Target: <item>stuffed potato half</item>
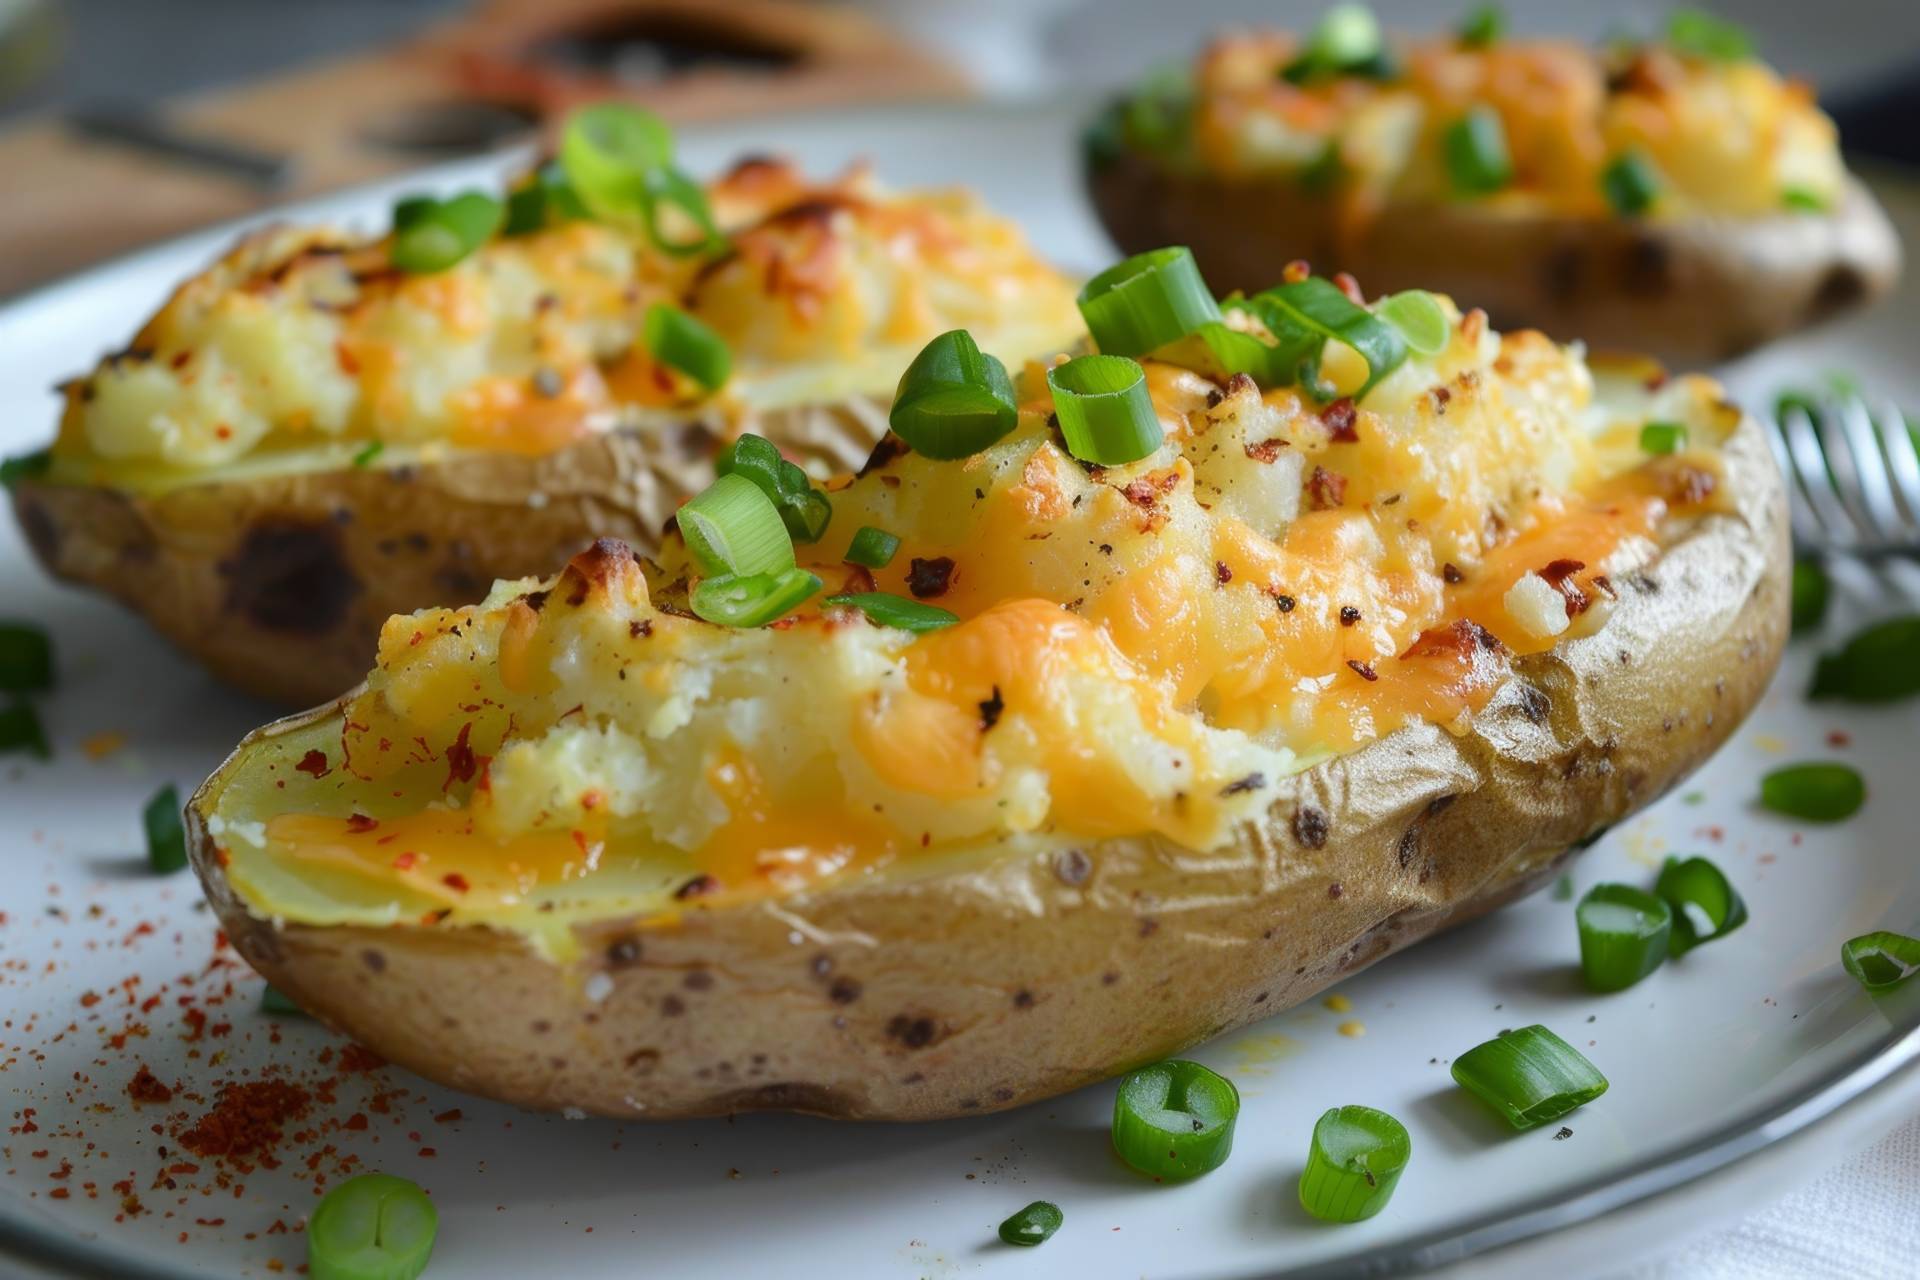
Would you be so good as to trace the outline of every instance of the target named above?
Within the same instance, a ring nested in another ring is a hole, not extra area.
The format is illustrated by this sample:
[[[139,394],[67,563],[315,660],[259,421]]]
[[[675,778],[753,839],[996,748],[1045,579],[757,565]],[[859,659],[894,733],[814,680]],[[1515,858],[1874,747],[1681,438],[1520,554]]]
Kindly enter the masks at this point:
[[[348,689],[364,674],[382,621],[398,611],[478,600],[496,578],[551,572],[591,538],[610,533],[650,549],[676,505],[711,480],[714,450],[742,429],[762,433],[822,473],[855,465],[885,428],[885,405],[900,367],[932,334],[963,324],[1013,358],[1058,350],[1078,336],[1070,282],[1036,257],[1019,230],[963,191],[888,192],[863,171],[812,182],[782,161],[747,159],[703,191],[715,234],[691,249],[654,235],[647,223],[590,214],[549,167],[521,179],[507,205],[518,219],[528,195],[549,197],[533,218],[507,222],[450,266],[422,257],[403,229],[375,238],[326,227],[275,227],[250,235],[204,273],[184,283],[125,349],[65,386],[65,415],[42,471],[15,484],[15,513],[49,573],[115,595],[227,682],[278,702],[304,707]],[[663,306],[682,328],[664,345],[648,325]]]
[[[1052,368],[1024,372],[1017,426],[965,458],[941,462],[888,436],[859,475],[834,489],[835,525],[801,560],[837,590],[894,598],[885,608],[817,600],[765,627],[727,628],[692,615],[711,567],[674,535],[656,565],[602,540],[548,581],[501,582],[483,604],[392,618],[363,689],[251,736],[191,800],[193,861],[236,947],[280,989],[384,1055],[439,1081],[525,1105],[657,1118],[777,1107],[852,1118],[925,1119],[1012,1106],[1070,1089],[1287,1007],[1379,957],[1539,886],[1573,848],[1669,788],[1721,742],[1761,694],[1785,639],[1787,546],[1782,487],[1760,432],[1701,378],[1668,379],[1648,362],[1599,366],[1531,331],[1502,336],[1446,305],[1442,348],[1377,378],[1328,345],[1320,382],[1306,389],[1143,361],[1159,443],[1129,464],[1088,464]],[[840,562],[868,527],[899,537],[898,553],[875,567]]]
[[[1754,57],[1739,32],[1696,14],[1679,19],[1669,37],[1595,51],[1552,40],[1506,38],[1483,9],[1477,27],[1404,45],[1385,40],[1363,8],[1340,4],[1308,38],[1272,32],[1226,33],[1202,51],[1190,73],[1140,85],[1089,129],[1085,154],[1089,191],[1104,225],[1125,252],[1165,243],[1189,244],[1209,278],[1222,287],[1258,289],[1294,257],[1348,270],[1385,291],[1422,286],[1477,300],[1501,326],[1528,325],[1692,365],[1721,361],[1880,295],[1898,278],[1902,255],[1896,233],[1871,193],[1844,168],[1833,124],[1815,105],[1809,85],[1781,78]]]

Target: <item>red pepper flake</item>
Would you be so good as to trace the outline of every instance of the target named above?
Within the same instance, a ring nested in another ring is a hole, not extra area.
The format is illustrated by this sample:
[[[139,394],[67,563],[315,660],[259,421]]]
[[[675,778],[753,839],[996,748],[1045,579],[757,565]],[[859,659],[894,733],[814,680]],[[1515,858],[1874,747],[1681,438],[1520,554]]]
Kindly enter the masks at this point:
[[[1311,265],[1306,259],[1296,259],[1290,261],[1283,267],[1282,276],[1283,283],[1300,283],[1311,276]]]
[[[327,756],[320,749],[310,749],[295,766],[296,770],[308,774],[317,779],[327,776],[331,771]]]
[[[470,884],[462,873],[453,872],[442,876],[442,883],[457,893],[467,893],[470,889]]]
[[[351,350],[344,341],[336,341],[334,350],[337,364],[342,374],[348,377],[355,377],[359,375],[361,366]]]
[[[379,827],[379,821],[369,816],[355,812],[347,818],[346,830],[351,834],[363,834]]]
[[[359,1044],[349,1044],[339,1051],[337,1066],[342,1073],[366,1073],[383,1068],[387,1061]]]
[[[1316,465],[1306,485],[1310,509],[1319,510],[1338,508],[1344,503],[1348,482],[1347,478],[1339,472],[1331,471]]]
[[[370,1126],[367,1116],[363,1113],[357,1111],[343,1122],[342,1128],[349,1131],[364,1131]]]
[[[1844,749],[1850,747],[1852,743],[1851,735],[1843,730],[1832,730],[1826,736],[1826,744],[1835,749]]]
[[[165,1103],[172,1100],[173,1090],[157,1078],[143,1062],[127,1086],[128,1095],[137,1103]]]
[[[429,1147],[421,1147],[418,1152],[419,1158],[431,1159],[437,1157],[437,1152],[435,1148]]]
[[[71,1193],[69,1188],[65,1187],[56,1187],[49,1192],[50,1198],[63,1200],[69,1198]]]
[[[1330,441],[1334,443],[1357,443],[1359,439],[1356,428],[1357,415],[1353,400],[1343,397],[1326,406],[1320,413],[1320,421],[1328,428]]]
[[[207,1015],[200,1009],[188,1009],[183,1012],[182,1019],[190,1028],[189,1034],[182,1038],[188,1042],[196,1042],[203,1038],[208,1020]]]
[[[1365,306],[1365,299],[1356,277],[1344,270],[1333,275],[1332,282],[1348,299],[1358,306]]]
[[[1566,616],[1571,619],[1588,610],[1592,604],[1592,599],[1575,580],[1574,575],[1586,567],[1583,561],[1562,558],[1554,560],[1540,570],[1540,577],[1564,596]]]
[[[469,744],[469,740],[472,724],[468,722],[461,726],[454,743],[447,748],[445,755],[449,768],[449,774],[442,790],[450,789],[456,782],[467,782],[472,780],[478,768],[478,759]]]
[[[418,861],[419,857],[418,853],[414,851],[404,851],[395,858],[391,865],[396,870],[405,872],[412,869]]]
[[[1377,672],[1370,664],[1357,660],[1347,660],[1346,665],[1363,679],[1369,682],[1377,681],[1378,677]]]
[[[1257,443],[1244,446],[1244,452],[1250,459],[1266,464],[1274,462],[1282,449],[1289,447],[1289,441],[1275,437]]]
[[[433,1117],[436,1123],[453,1123],[461,1120],[463,1116],[461,1109],[455,1108],[437,1114]]]
[[[221,1087],[214,1107],[185,1130],[174,1134],[181,1146],[203,1157],[245,1161],[249,1156],[270,1167],[276,1149],[292,1122],[307,1114],[313,1099],[308,1089],[280,1078],[270,1078],[231,1082]]]
[[[88,991],[81,996],[79,1002],[83,1008],[90,1008],[99,1003],[102,997],[96,993]]]

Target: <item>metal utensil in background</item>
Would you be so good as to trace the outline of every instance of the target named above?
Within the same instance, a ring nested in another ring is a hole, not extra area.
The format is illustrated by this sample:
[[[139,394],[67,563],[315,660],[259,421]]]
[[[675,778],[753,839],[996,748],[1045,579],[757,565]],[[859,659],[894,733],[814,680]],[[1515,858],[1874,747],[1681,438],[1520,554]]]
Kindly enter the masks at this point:
[[[214,170],[270,193],[285,187],[293,176],[294,166],[289,156],[169,124],[156,107],[136,105],[100,105],[78,108],[66,114],[68,124],[86,137],[125,144],[153,154]]]
[[[1849,390],[1815,400],[1795,393],[1780,397],[1776,431],[1769,433],[1781,468],[1788,478],[1795,542],[1802,551],[1878,560],[1893,557],[1920,557],[1920,442],[1900,407],[1886,401],[1871,407],[1865,396]]]

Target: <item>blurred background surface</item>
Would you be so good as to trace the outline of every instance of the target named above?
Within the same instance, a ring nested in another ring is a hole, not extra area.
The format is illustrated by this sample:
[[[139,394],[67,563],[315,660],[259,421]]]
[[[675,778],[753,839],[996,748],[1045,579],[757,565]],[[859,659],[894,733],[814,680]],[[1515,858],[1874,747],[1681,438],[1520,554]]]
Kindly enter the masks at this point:
[[[138,245],[285,200],[537,136],[541,123],[580,99],[624,91],[676,120],[923,98],[1095,96],[1156,65],[1185,59],[1214,29],[1237,24],[1309,25],[1323,6],[1313,0],[665,0],[0,0],[0,170],[10,175],[0,205],[0,297]],[[1920,163],[1920,0],[1719,0],[1716,10],[1749,26],[1770,61],[1815,83],[1854,151]],[[1514,30],[1592,38],[1659,28],[1668,4],[1579,0],[1508,0]],[[1466,1],[1383,0],[1375,6],[1389,23],[1419,30],[1452,21]]]

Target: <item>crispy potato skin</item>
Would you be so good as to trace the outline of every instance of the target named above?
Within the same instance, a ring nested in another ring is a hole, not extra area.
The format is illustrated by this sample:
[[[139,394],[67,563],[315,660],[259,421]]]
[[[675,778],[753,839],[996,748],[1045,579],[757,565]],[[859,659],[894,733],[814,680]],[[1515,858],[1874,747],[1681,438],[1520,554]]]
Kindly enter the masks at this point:
[[[391,616],[434,605],[458,606],[482,599],[494,580],[548,574],[599,536],[616,536],[645,551],[657,548],[663,525],[682,502],[710,482],[718,438],[690,422],[678,428],[608,431],[549,455],[469,454],[417,466],[367,467],[200,483],[151,494],[23,479],[13,492],[15,514],[42,566],[56,578],[102,590],[144,616],[173,643],[231,686],[284,706],[313,706],[357,685],[372,662],[380,626]],[[885,408],[861,400],[783,411],[748,424],[800,457],[820,457],[836,470],[856,467],[885,428]]]
[[[1844,204],[1830,215],[1789,214],[1763,219],[1700,218],[1675,222],[1498,214],[1473,205],[1387,206],[1357,238],[1340,233],[1332,203],[1285,179],[1237,182],[1170,171],[1149,157],[1130,151],[1088,167],[1092,201],[1111,238],[1128,254],[1168,244],[1188,245],[1212,288],[1255,292],[1279,281],[1288,262],[1304,258],[1320,272],[1349,271],[1374,295],[1420,287],[1476,301],[1499,328],[1582,334],[1594,348],[1646,351],[1674,364],[1700,366],[1724,360],[1886,293],[1901,272],[1901,246],[1884,212],[1864,186],[1850,179]]]
[[[1789,557],[1784,492],[1757,423],[1746,420],[1725,451],[1732,511],[1706,517],[1624,584],[1616,609],[1596,633],[1524,659],[1465,737],[1418,725],[1284,781],[1268,814],[1226,849],[1202,855],[1156,839],[1116,839],[1037,857],[1005,858],[717,909],[690,908],[673,924],[614,918],[580,928],[580,957],[556,965],[513,936],[477,927],[320,927],[256,917],[228,884],[204,819],[257,740],[338,712],[330,705],[258,731],[201,789],[187,809],[193,862],[234,944],[256,968],[309,1009],[393,1061],[446,1084],[527,1106],[659,1118],[780,1109],[859,1119],[919,1120],[1013,1107],[1098,1080],[1285,1008],[1402,947],[1540,886],[1572,849],[1660,795],[1711,754],[1761,696],[1786,638]]]

